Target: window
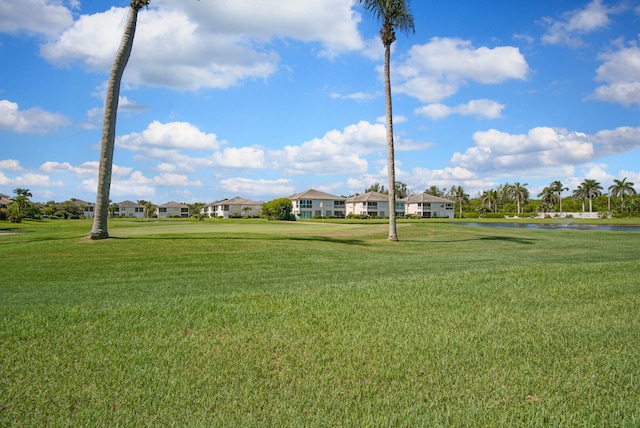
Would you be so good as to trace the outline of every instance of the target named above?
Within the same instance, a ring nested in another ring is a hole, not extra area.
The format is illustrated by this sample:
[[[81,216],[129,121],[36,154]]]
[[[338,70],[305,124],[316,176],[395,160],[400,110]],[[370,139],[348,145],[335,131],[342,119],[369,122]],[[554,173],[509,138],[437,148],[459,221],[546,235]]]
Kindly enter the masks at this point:
[[[159,207],[159,212],[161,213],[165,213],[167,212],[167,208],[165,207],[163,208],[162,206],[160,209]]]
[[[366,203],[368,207],[373,208],[377,208],[377,202],[370,202]]]
[[[223,211],[229,211],[229,205],[223,205]]]
[[[310,211],[301,211],[300,214],[300,218],[307,219],[311,219],[312,217],[312,212]]]
[[[322,211],[320,210],[316,210],[315,212],[315,216],[322,216]]]
[[[300,208],[312,208],[313,204],[313,201],[311,200],[301,200],[300,203]]]
[[[334,208],[338,209],[340,208],[344,208],[345,206],[345,201],[333,201]]]
[[[181,213],[187,213],[189,212],[189,208],[181,208]]]

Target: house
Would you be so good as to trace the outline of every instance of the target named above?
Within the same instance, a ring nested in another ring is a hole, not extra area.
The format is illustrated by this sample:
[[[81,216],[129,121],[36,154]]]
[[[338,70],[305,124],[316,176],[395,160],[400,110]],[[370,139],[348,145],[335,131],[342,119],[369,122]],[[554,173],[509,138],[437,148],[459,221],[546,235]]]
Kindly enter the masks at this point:
[[[307,191],[295,194],[288,197],[292,203],[292,212],[297,218],[306,219],[310,219],[316,217],[329,217],[344,218],[346,214],[345,209],[345,204],[346,198],[329,194],[313,189]]]
[[[174,217],[189,218],[189,206],[185,204],[172,201],[158,206],[156,212],[158,218],[170,218]]]
[[[219,217],[223,218],[234,217],[255,217],[260,216],[263,203],[261,203],[237,196],[231,199],[225,199],[213,202],[205,206],[201,209],[201,213],[209,217]]]
[[[389,213],[389,196],[378,192],[369,192],[358,195],[346,199],[346,215],[353,215],[371,217],[388,217]]]
[[[407,215],[414,215],[421,218],[454,218],[454,201],[424,193],[421,194],[410,196],[405,199],[406,209]]]
[[[2,194],[0,192],[0,208],[7,208],[12,201],[10,197],[8,195]]]
[[[83,200],[73,198],[69,200],[75,205],[79,207],[83,210],[83,214],[85,218],[94,218],[95,216],[95,203],[88,202]]]
[[[144,218],[144,206],[128,200],[116,204],[118,205],[115,213],[116,216],[125,217]]]

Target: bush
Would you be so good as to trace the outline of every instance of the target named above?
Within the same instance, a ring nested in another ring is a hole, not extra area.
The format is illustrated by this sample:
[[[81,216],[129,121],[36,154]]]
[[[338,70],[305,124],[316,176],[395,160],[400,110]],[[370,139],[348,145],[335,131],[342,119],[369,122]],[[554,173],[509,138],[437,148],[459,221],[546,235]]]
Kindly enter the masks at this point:
[[[278,220],[295,221],[296,219],[294,214],[292,214],[292,203],[289,199],[285,198],[279,198],[263,204],[262,209],[262,215],[267,218],[271,220]]]

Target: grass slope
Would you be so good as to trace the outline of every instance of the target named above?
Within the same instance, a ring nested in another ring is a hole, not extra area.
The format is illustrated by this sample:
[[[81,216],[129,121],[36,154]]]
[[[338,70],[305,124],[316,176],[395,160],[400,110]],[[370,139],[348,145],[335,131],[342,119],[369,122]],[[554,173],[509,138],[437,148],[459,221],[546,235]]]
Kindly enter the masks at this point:
[[[512,426],[560,425],[633,426],[640,424],[640,268],[639,234],[556,230],[488,229],[422,222],[399,224],[400,243],[387,243],[385,224],[312,224],[253,221],[140,222],[111,221],[112,240],[94,242],[85,239],[91,223],[82,221],[0,224],[0,232],[16,232],[0,237],[0,267],[4,277],[0,289],[0,425],[27,426],[41,425],[336,426]]]

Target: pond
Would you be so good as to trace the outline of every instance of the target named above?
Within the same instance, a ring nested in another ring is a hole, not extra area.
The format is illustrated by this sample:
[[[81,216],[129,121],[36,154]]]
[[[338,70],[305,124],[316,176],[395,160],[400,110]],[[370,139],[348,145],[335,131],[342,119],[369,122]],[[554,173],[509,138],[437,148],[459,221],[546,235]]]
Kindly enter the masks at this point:
[[[614,232],[633,232],[640,233],[640,226],[603,225],[585,224],[575,224],[570,222],[554,223],[508,223],[504,222],[496,223],[466,222],[462,222],[460,223],[453,223],[455,224],[467,226],[475,226],[499,228],[511,228],[534,229],[553,229],[599,231]]]

